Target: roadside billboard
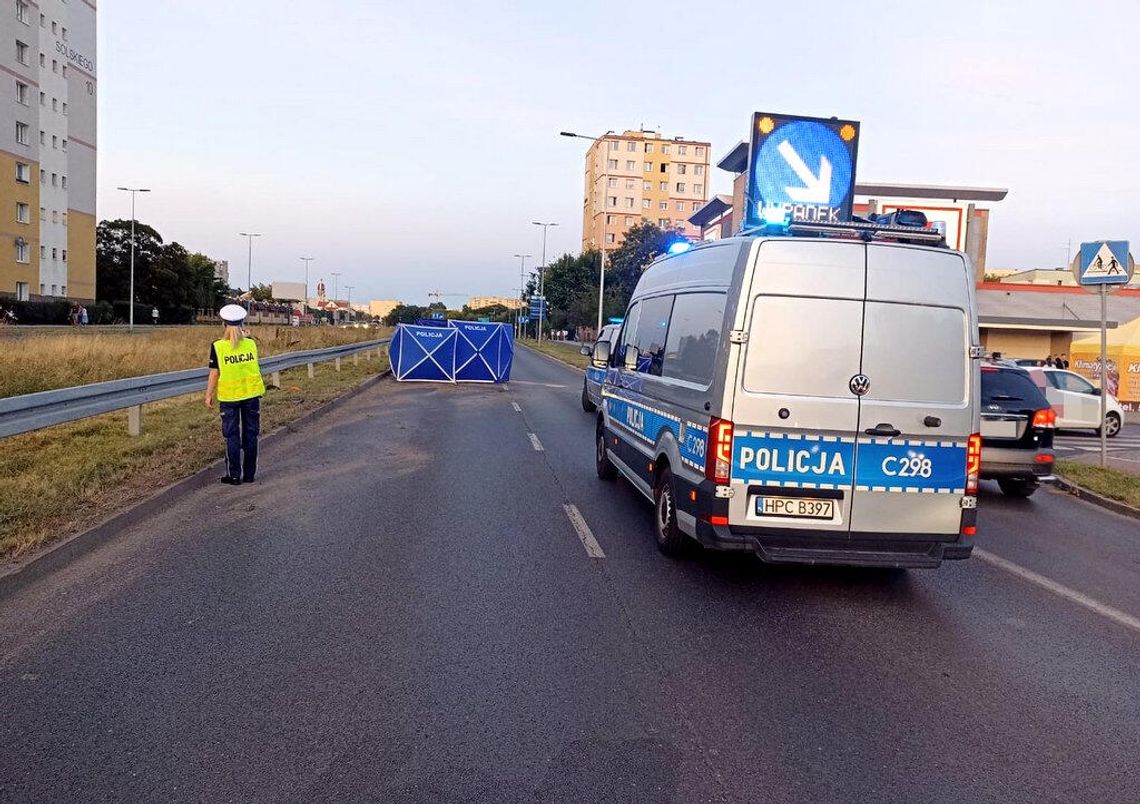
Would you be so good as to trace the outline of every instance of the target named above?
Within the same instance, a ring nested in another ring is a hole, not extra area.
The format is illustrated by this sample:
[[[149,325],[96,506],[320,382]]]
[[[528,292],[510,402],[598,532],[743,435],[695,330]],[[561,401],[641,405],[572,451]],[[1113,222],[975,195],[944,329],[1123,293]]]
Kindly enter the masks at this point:
[[[273,299],[277,301],[300,301],[305,300],[305,284],[297,282],[278,282],[276,281],[272,283],[272,291]]]

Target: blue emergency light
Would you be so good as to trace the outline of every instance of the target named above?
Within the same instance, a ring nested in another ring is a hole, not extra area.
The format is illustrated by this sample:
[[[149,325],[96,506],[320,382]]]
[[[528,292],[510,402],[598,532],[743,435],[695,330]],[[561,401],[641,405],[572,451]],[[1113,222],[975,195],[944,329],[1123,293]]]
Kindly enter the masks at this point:
[[[667,252],[672,255],[683,253],[691,249],[693,244],[686,240],[678,240],[667,247]]]

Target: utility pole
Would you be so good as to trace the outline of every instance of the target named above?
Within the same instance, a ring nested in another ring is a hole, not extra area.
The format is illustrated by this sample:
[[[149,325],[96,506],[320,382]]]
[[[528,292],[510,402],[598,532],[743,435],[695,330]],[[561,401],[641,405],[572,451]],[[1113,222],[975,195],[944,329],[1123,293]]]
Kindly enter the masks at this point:
[[[532,257],[532,255],[515,254],[513,257],[520,258],[520,300],[524,298],[525,290],[525,260]],[[523,333],[522,316],[522,307],[520,307],[519,323],[520,329],[519,335],[521,339]]]
[[[302,304],[302,308],[303,312],[307,312],[308,304],[309,271],[310,265],[314,258],[310,257],[300,257],[301,260],[305,262],[305,297]]]
[[[249,293],[249,298],[247,302],[247,312],[251,307],[253,299],[252,288],[252,245],[254,237],[260,237],[261,233],[249,233],[243,232],[238,235],[248,238],[248,244],[247,283],[247,289]]]
[[[131,231],[130,266],[129,293],[129,331],[133,333],[134,317],[135,293],[134,287],[135,267],[136,233],[136,196],[138,192],[148,193],[152,191],[145,188],[135,188],[119,187],[118,190],[131,193],[131,206],[132,210]]]
[[[542,261],[540,271],[540,279],[539,294],[542,300],[540,307],[537,338],[540,342],[542,340],[543,326],[543,321],[545,309],[545,300],[544,283],[546,267],[546,256],[547,232],[549,227],[558,225],[556,222],[546,223],[536,221],[532,224],[543,228]]]
[[[340,310],[339,305],[339,277],[342,272],[330,272],[330,275],[334,277],[334,324],[339,323],[339,314]]]

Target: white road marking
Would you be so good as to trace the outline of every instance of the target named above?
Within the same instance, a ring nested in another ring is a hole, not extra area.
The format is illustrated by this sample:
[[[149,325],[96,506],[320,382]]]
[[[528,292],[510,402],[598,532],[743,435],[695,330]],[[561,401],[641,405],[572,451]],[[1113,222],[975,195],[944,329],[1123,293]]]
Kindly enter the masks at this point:
[[[528,433],[528,436],[532,444],[533,448],[537,451],[544,451],[544,447],[539,440],[536,434],[532,433]]]
[[[1105,618],[1134,631],[1140,633],[1140,619],[1113,607],[1109,606],[1006,559],[975,547],[972,556],[1036,585],[1054,594],[1077,604]]]
[[[515,411],[521,413],[521,408],[517,402],[513,402],[511,403]]]
[[[588,557],[601,559],[605,557],[604,553],[578,508],[572,504],[564,504],[563,507],[587,553]]]
[[[529,381],[516,380],[511,382],[515,384],[529,385],[557,389],[564,389],[570,387],[564,384],[548,383]]]

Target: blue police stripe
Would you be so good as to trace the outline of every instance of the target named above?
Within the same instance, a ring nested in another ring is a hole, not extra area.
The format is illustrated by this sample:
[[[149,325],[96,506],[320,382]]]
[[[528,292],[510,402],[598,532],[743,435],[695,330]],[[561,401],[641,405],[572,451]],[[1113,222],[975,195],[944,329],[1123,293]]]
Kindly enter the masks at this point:
[[[679,418],[611,394],[605,394],[604,403],[612,423],[632,433],[647,444],[655,444],[662,430],[670,431],[678,443],[682,462],[696,469],[703,469],[707,450],[707,428],[687,421],[683,425]]]
[[[938,493],[964,493],[966,481],[966,448],[964,444],[924,442],[860,442],[858,446],[858,460],[856,486],[860,490]]]

